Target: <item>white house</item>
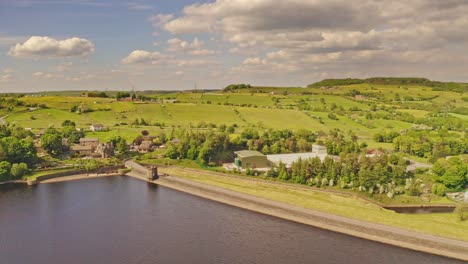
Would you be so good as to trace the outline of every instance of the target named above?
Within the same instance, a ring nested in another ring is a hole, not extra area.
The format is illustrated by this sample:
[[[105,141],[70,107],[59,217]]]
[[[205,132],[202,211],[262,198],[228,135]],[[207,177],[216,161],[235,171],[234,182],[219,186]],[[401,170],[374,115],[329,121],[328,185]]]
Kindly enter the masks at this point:
[[[101,124],[93,124],[90,126],[90,130],[95,132],[96,131],[101,131],[105,130],[105,126]]]

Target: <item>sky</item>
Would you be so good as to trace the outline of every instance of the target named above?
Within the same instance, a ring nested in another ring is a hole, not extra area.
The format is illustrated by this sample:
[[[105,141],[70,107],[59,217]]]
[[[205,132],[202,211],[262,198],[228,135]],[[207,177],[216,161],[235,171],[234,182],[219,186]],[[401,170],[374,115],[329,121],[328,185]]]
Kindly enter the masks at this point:
[[[0,0],[0,92],[26,92],[50,90],[161,90],[218,89],[232,83],[246,83],[265,86],[303,86],[327,78],[361,78],[379,76],[423,77],[441,81],[468,81],[468,0],[395,0],[391,1],[369,0],[220,0],[212,1],[173,0],[135,1],[115,0]]]

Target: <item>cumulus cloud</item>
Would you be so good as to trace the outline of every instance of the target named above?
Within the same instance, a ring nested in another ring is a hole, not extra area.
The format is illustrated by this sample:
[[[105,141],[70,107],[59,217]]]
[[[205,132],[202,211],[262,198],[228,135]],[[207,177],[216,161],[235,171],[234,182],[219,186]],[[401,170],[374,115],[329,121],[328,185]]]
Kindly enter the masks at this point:
[[[62,40],[58,40],[45,36],[32,36],[23,43],[19,43],[10,48],[8,55],[15,57],[76,57],[89,55],[95,51],[94,44],[89,40],[76,37]]]
[[[266,0],[256,1],[234,0],[217,0],[209,3],[189,5],[184,8],[180,16],[173,16],[156,26],[174,34],[191,34],[200,33],[219,34],[225,42],[230,44],[229,52],[246,55],[250,57],[241,62],[240,68],[251,67],[277,69],[285,67],[291,70],[304,69],[304,71],[321,67],[335,72],[339,67],[342,72],[354,63],[373,72],[378,61],[384,73],[387,64],[389,69],[401,69],[403,74],[407,74],[406,69],[392,65],[404,65],[408,67],[416,63],[421,63],[420,68],[428,67],[425,62],[434,64],[438,61],[467,68],[465,63],[468,52],[468,17],[468,2],[461,0],[442,1],[432,0],[416,0],[412,1],[400,0],[390,1],[368,0],[344,1],[291,0],[287,1]],[[449,62],[443,57],[455,59]]]
[[[129,9],[134,10],[150,10],[154,9],[154,7],[150,5],[140,3],[130,2],[132,3],[128,3],[128,5]]]
[[[46,79],[50,79],[54,77],[55,76],[49,73],[40,72],[36,72],[32,74],[34,75],[33,76],[37,78]]]
[[[210,55],[215,53],[214,51],[210,50],[204,48],[204,42],[196,38],[191,42],[184,41],[180,39],[176,38],[172,38],[167,41],[168,45],[168,50],[174,52],[182,52],[187,53],[191,55]]]
[[[156,14],[158,15],[151,16],[149,19],[150,22],[152,22],[153,26],[158,27],[163,25],[168,22],[175,17],[171,14]]]
[[[128,56],[123,59],[122,58],[122,63],[127,64],[155,64],[159,62],[167,57],[159,52],[151,52],[143,50],[133,50]]]
[[[7,73],[5,74],[0,75],[0,82],[9,82],[13,80],[13,76],[11,74]]]

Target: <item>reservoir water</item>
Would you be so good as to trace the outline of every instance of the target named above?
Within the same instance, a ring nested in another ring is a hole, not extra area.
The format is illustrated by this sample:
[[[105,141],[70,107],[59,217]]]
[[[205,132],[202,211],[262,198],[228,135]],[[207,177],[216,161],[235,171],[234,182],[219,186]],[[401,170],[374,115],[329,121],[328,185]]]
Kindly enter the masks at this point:
[[[398,263],[465,263],[459,261],[382,244],[348,236],[260,214],[215,202],[159,186],[149,184],[127,177],[106,177],[93,179],[39,185],[35,187],[27,187],[23,185],[0,185],[0,263],[36,263],[40,264],[73,263],[231,263]]]

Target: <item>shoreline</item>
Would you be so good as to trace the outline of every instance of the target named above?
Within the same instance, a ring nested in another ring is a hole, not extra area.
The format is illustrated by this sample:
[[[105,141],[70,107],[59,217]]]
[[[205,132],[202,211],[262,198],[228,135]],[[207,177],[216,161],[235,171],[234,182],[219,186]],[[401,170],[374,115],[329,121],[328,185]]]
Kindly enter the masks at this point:
[[[148,183],[153,183],[190,194],[244,209],[316,227],[360,238],[404,248],[466,261],[468,261],[468,241],[451,239],[383,225],[312,210],[301,207],[269,200],[262,198],[196,182],[171,176],[167,176]],[[139,176],[134,178],[142,180]]]
[[[149,181],[145,178],[137,174],[131,173],[123,175],[144,181],[150,184],[155,184],[200,197],[222,203],[267,215],[323,229],[356,237],[403,248],[447,257],[461,260],[468,261],[468,242],[466,241],[441,237],[374,223],[349,218],[270,200],[205,184],[192,181],[174,176],[165,176],[153,181]],[[116,173],[100,174],[78,174],[48,179],[38,182],[41,183],[52,183],[105,177],[122,176],[122,174]]]
[[[90,173],[88,174],[79,174],[54,178],[44,180],[39,182],[39,183],[44,184],[60,182],[71,181],[96,178],[118,176],[122,174],[116,173],[103,173],[99,174],[95,173]]]

